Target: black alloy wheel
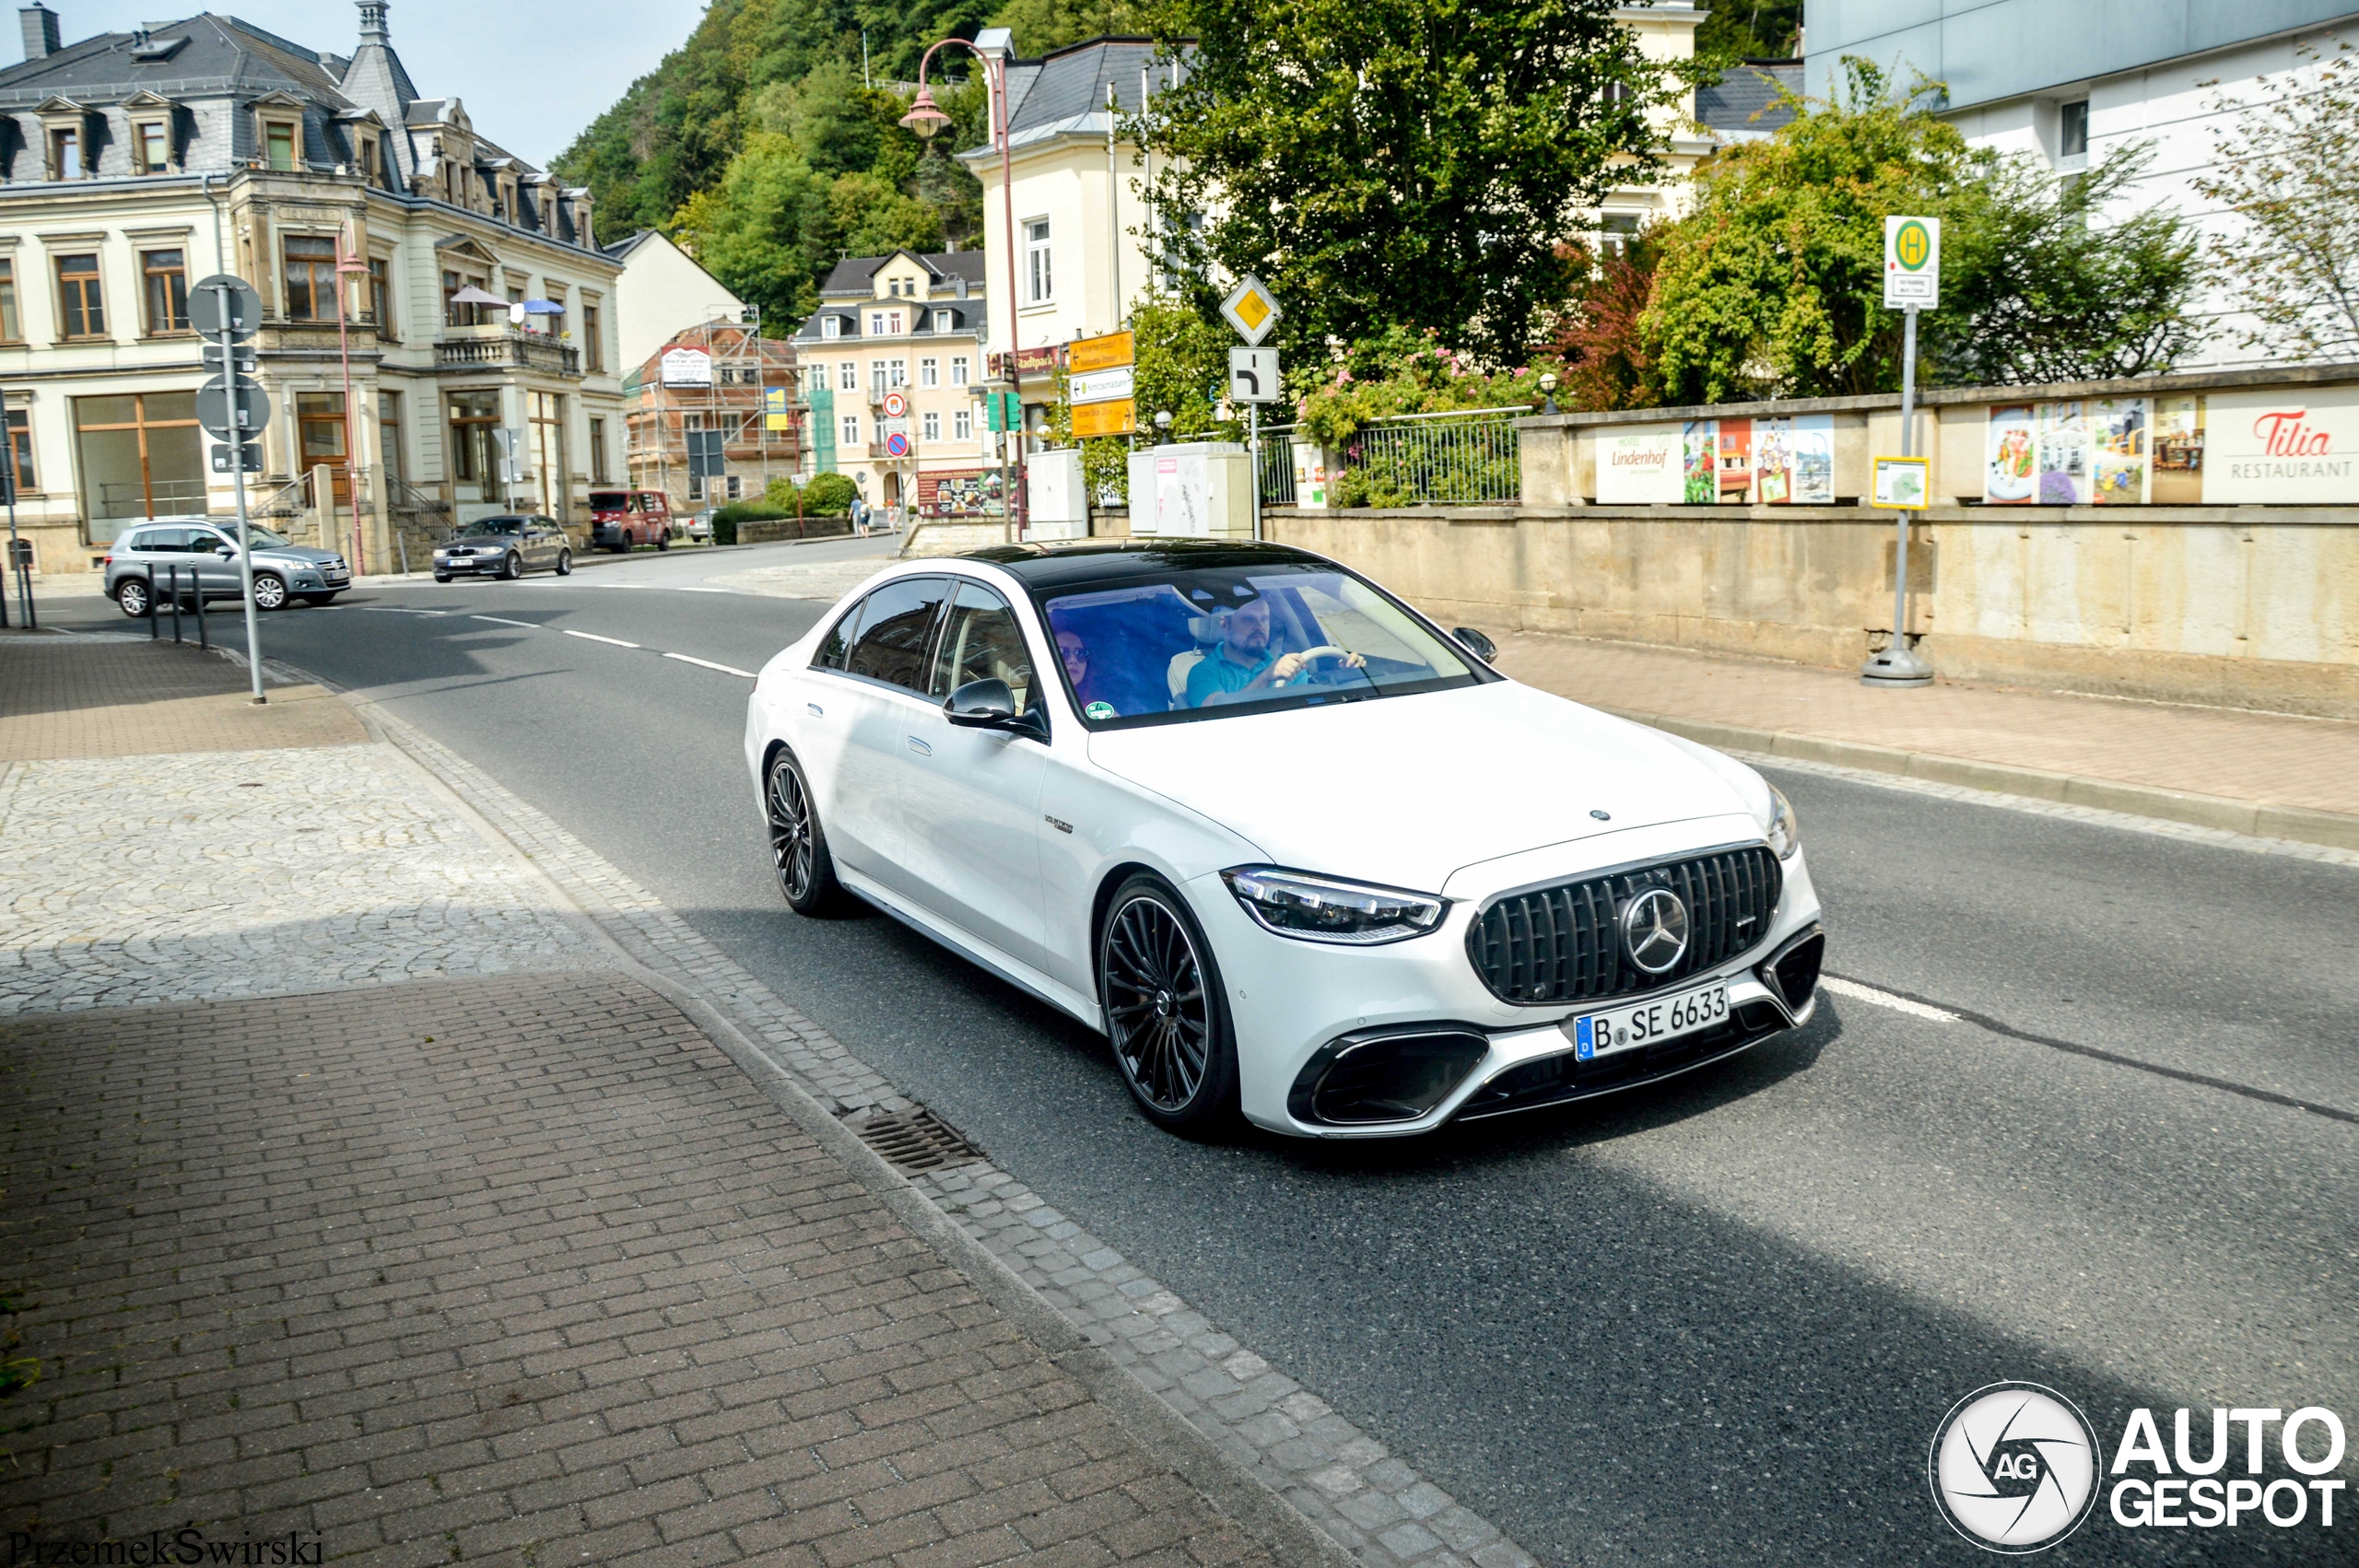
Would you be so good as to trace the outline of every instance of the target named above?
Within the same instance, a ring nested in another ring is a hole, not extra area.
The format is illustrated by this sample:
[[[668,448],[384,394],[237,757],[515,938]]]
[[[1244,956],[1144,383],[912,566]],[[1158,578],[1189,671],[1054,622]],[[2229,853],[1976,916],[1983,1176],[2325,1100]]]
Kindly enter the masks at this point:
[[[765,812],[774,871],[784,899],[799,915],[822,916],[839,907],[843,896],[807,780],[792,754],[781,748],[771,759],[765,785]]]
[[[124,614],[135,618],[143,618],[148,614],[148,590],[144,580],[126,577],[118,585],[116,592],[118,605]]]
[[[1183,901],[1159,879],[1140,874],[1122,883],[1110,905],[1099,942],[1099,985],[1107,1032],[1128,1086],[1145,1116],[1168,1129],[1192,1135],[1223,1129],[1233,1118],[1237,1097],[1237,1067],[1227,1010],[1207,942]]]

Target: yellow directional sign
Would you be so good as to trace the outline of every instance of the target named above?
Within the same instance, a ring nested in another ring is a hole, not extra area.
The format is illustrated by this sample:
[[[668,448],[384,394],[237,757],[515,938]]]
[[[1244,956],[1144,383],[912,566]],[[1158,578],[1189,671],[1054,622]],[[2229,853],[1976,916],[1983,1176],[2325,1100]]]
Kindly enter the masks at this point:
[[[1275,300],[1254,275],[1247,275],[1222,305],[1223,314],[1249,346],[1258,346],[1282,315]]]
[[[1074,340],[1067,347],[1067,369],[1071,373],[1078,375],[1131,365],[1134,363],[1134,339],[1132,332],[1124,331],[1099,336]]]

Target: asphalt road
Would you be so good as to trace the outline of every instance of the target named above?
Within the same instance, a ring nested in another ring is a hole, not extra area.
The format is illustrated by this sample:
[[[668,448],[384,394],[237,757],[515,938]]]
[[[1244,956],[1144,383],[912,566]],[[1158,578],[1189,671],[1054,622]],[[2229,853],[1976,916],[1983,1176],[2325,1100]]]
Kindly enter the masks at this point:
[[[1050,1199],[1554,1563],[1980,1562],[1927,1501],[1926,1443],[1954,1400],[1997,1379],[2048,1383],[2088,1410],[2109,1454],[2132,1407],[2195,1407],[2205,1437],[2209,1406],[2359,1409],[2359,871],[1784,771],[1828,916],[1831,972],[1937,1010],[1831,995],[1813,1026],[1696,1079],[1405,1145],[1186,1144],[1140,1120],[1098,1039],[883,918],[799,921],[774,891],[739,745],[747,681],[665,653],[749,671],[813,622],[823,603],[713,591],[726,570],[880,548],[854,543],[618,562],[561,582],[366,588],[335,607],[269,616],[265,651],[372,696],[532,799]],[[2355,1562],[2359,1500],[2348,1492],[2335,1529],[2124,1530],[2098,1513],[2050,1562]],[[56,624],[122,626],[93,601],[52,606]]]

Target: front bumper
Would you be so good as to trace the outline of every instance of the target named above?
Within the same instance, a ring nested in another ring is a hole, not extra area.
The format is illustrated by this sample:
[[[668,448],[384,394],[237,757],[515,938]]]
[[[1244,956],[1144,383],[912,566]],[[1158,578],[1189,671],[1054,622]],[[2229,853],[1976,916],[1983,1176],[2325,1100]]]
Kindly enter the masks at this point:
[[[438,574],[464,575],[486,572],[498,573],[506,559],[504,554],[486,556],[436,556],[433,568]]]
[[[1190,883],[1223,971],[1238,1046],[1241,1109],[1258,1126],[1292,1135],[1330,1139],[1411,1136],[1465,1119],[1558,1104],[1654,1082],[1708,1065],[1810,1020],[1814,1012],[1820,909],[1803,857],[1786,862],[1784,889],[1765,937],[1719,965],[1684,976],[1661,994],[1677,994],[1718,979],[1728,986],[1730,1019],[1713,1029],[1587,1062],[1575,1060],[1575,1044],[1560,1024],[1605,1002],[1521,1006],[1501,1002],[1484,987],[1468,959],[1463,938],[1477,900],[1461,901],[1430,935],[1367,949],[1330,946],[1275,936],[1250,919],[1215,876]],[[1348,1079],[1332,1076],[1338,1068],[1361,1075],[1359,1120],[1332,1115]],[[1790,964],[1787,986],[1767,966],[1802,950],[1812,942],[1806,977]],[[1613,998],[1614,1008],[1648,999]]]

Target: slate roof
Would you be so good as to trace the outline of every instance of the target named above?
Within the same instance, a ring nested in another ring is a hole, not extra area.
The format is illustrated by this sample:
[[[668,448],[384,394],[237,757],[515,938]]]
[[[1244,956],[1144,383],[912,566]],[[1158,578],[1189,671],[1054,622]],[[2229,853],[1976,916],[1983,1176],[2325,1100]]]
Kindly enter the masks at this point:
[[[928,297],[879,302],[902,305],[912,311],[910,336],[934,335],[933,312],[945,309],[954,312],[949,335],[973,337],[983,322],[987,256],[980,249],[960,252],[921,253],[904,251],[878,256],[844,258],[831,270],[821,289],[823,305],[802,323],[793,336],[798,343],[856,340],[863,335],[862,310],[874,299],[874,274],[896,256],[907,255],[925,265],[930,275]],[[825,339],[821,322],[831,315],[839,322],[836,339]],[[962,278],[968,286],[964,298],[955,292]]]
[[[1790,107],[1775,104],[1780,87],[1799,94],[1803,88],[1804,60],[1747,61],[1731,69],[1716,84],[1696,89],[1696,119],[1709,129],[1722,132],[1767,134],[1784,125],[1795,118]]]
[[[1010,142],[1016,147],[1066,135],[1105,135],[1107,129],[1107,88],[1111,84],[1119,113],[1134,114],[1140,110],[1143,72],[1154,91],[1167,84],[1169,66],[1156,65],[1157,46],[1150,38],[1109,36],[1068,46],[1035,61],[1009,61]],[[989,157],[993,149],[986,146],[964,150],[957,156],[969,161]]]
[[[897,254],[909,254],[927,267],[936,287],[954,287],[959,277],[968,279],[970,294],[980,292],[986,277],[984,253],[977,249],[964,252],[924,253],[903,252],[870,257],[848,257],[839,261],[820,287],[822,298],[855,298],[864,299],[873,296],[874,274]]]

